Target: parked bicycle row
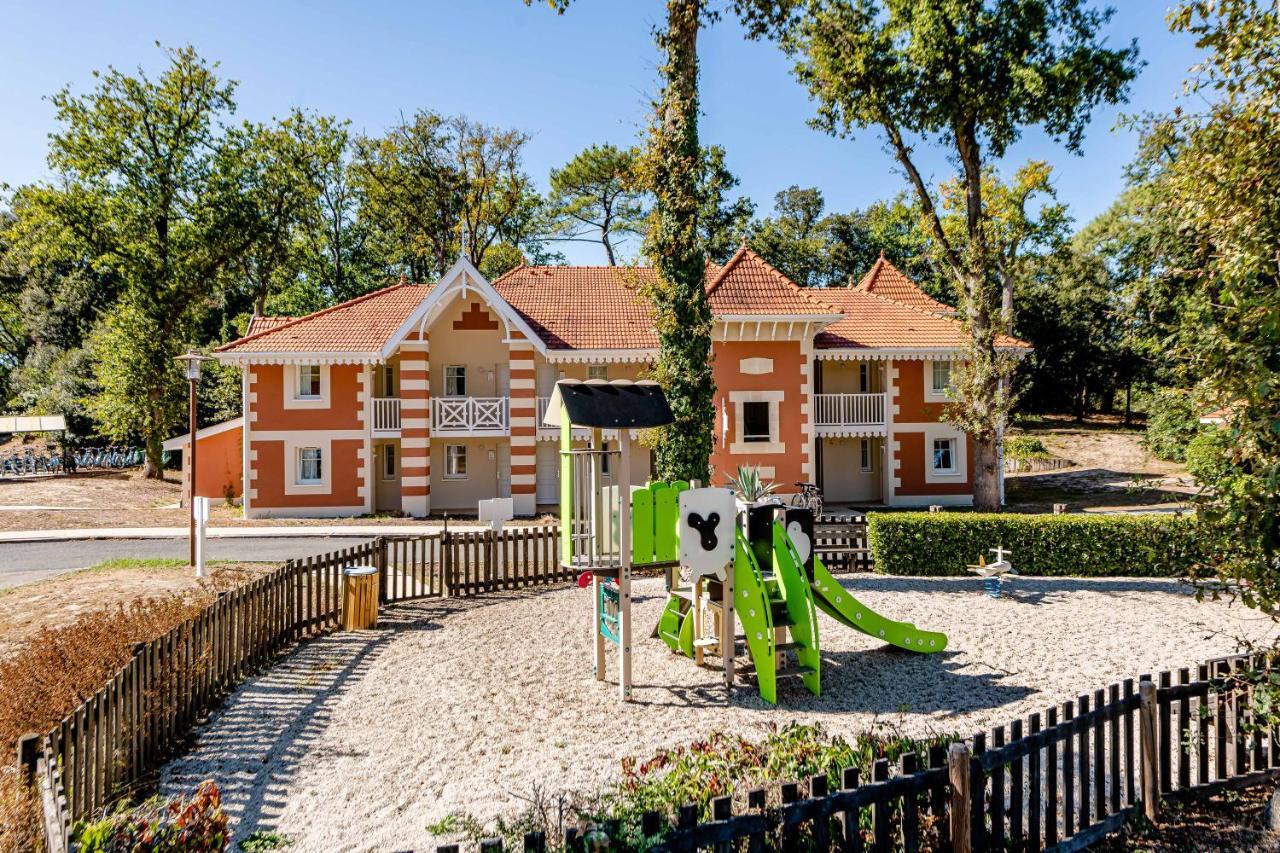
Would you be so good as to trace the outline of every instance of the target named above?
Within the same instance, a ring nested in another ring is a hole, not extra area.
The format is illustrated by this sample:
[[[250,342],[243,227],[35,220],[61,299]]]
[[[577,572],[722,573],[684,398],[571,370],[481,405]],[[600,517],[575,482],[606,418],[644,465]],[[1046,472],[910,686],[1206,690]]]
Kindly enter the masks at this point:
[[[74,449],[60,449],[54,446],[49,446],[41,450],[31,448],[0,454],[0,476],[19,476],[23,475],[73,473],[81,469],[126,469],[140,466],[144,460],[144,451],[138,447],[111,446],[99,448],[89,447]]]

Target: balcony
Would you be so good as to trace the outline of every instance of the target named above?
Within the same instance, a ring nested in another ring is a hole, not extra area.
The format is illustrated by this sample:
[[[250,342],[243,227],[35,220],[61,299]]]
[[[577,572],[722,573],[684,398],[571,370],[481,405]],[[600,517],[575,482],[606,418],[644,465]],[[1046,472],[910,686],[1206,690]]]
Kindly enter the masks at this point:
[[[508,436],[510,432],[509,401],[507,397],[434,397],[430,399],[431,431],[433,435],[442,435],[480,437]]]
[[[401,428],[401,399],[396,397],[388,398],[372,398],[372,431],[374,435],[394,435],[399,433]]]
[[[885,411],[885,393],[853,393],[849,394],[814,394],[816,436],[841,437],[884,435],[886,430]]]

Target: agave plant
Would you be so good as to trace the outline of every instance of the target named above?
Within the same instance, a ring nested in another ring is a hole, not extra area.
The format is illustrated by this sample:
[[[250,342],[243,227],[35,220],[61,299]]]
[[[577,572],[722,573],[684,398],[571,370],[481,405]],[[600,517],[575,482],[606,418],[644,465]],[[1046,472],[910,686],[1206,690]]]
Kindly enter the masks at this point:
[[[737,469],[736,475],[728,478],[728,485],[735,493],[738,500],[744,503],[750,504],[758,502],[769,496],[776,488],[775,484],[761,477],[758,467],[741,465]]]

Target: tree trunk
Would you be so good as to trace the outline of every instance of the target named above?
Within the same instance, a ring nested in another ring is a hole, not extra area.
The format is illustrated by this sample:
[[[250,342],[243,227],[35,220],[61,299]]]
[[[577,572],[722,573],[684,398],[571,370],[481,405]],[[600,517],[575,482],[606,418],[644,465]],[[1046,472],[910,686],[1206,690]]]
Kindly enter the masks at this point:
[[[974,508],[980,511],[997,512],[1001,511],[999,481],[999,441],[995,436],[988,438],[974,437],[972,446],[974,478],[973,486]]]
[[[158,435],[152,435],[147,437],[144,443],[145,453],[143,469],[143,476],[147,479],[163,479],[164,470],[163,465],[163,451],[162,442]]]
[[[602,242],[607,258],[608,266],[616,266],[615,254],[606,230],[602,232]]]

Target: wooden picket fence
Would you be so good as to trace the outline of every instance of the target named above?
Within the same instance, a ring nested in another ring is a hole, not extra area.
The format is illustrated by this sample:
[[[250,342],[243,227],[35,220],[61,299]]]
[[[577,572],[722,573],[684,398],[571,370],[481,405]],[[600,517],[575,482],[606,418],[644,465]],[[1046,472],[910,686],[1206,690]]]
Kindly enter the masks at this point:
[[[558,528],[542,527],[502,531],[466,531],[411,537],[379,537],[367,543],[308,558],[291,560],[279,569],[221,595],[200,614],[150,642],[138,644],[132,657],[100,690],[67,715],[54,731],[24,737],[17,746],[20,766],[27,779],[37,784],[42,801],[47,848],[52,853],[67,851],[72,824],[97,813],[144,782],[184,745],[188,732],[244,678],[266,666],[291,645],[340,626],[343,597],[343,568],[355,565],[376,565],[380,570],[380,599],[384,603],[436,596],[473,596],[485,592],[566,581],[570,575],[558,565]]]
[[[654,850],[675,851],[748,849],[876,851],[956,850],[1074,851],[1084,849],[1140,812],[1157,822],[1161,803],[1184,801],[1280,778],[1278,729],[1255,722],[1252,684],[1275,674],[1274,661],[1258,656],[1209,660],[1194,670],[1184,669],[1131,679],[1030,717],[920,755],[906,753],[893,768],[886,759],[874,762],[870,779],[860,779],[856,768],[843,771],[840,790],[830,792],[826,776],[746,792],[744,812],[734,814],[736,797],[724,796],[710,802],[710,820],[699,821],[699,807],[690,804],[669,815],[647,813],[639,826],[646,837],[661,836]],[[554,844],[572,852],[586,850],[584,827],[570,826]],[[552,845],[543,833],[530,833],[523,838],[523,850],[542,851]],[[483,851],[503,851],[502,839],[481,841]],[[459,845],[444,845],[436,853],[458,853]]]
[[[829,570],[835,573],[872,570],[874,563],[867,536],[866,516],[859,514],[824,515],[814,524],[814,552]]]

